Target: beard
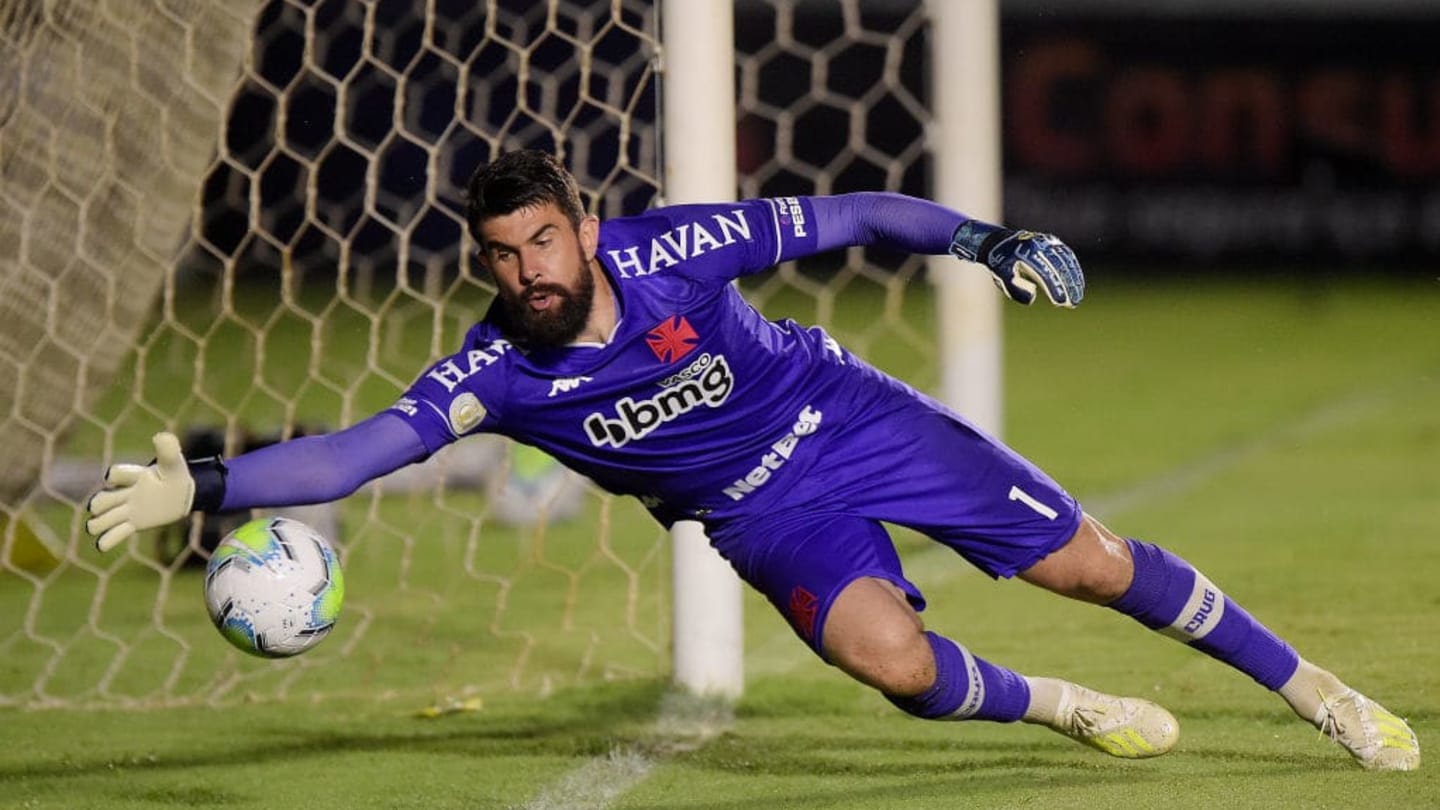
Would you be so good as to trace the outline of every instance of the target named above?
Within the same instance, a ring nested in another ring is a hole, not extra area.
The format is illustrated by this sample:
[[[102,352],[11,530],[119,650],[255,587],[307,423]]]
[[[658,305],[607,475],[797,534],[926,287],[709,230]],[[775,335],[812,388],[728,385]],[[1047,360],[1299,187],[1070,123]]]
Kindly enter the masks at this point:
[[[505,303],[511,320],[522,337],[534,346],[557,347],[569,344],[582,332],[588,321],[594,298],[594,282],[588,263],[584,263],[579,279],[573,289],[557,284],[537,284],[526,288],[518,298],[505,297]],[[556,300],[547,310],[537,311],[529,307],[526,298],[537,293],[545,293]]]

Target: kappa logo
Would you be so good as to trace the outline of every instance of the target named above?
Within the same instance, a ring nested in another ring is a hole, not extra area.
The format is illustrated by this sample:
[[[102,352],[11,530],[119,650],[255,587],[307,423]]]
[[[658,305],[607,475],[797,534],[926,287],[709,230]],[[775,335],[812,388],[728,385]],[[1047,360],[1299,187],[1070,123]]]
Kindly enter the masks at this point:
[[[647,333],[646,340],[652,351],[661,362],[670,363],[678,361],[694,350],[699,340],[699,335],[683,316],[675,315],[659,324]]]
[[[578,388],[581,384],[593,381],[593,378],[588,376],[580,376],[571,378],[558,378],[552,381],[552,385],[547,398],[552,398],[561,393],[568,393]]]
[[[695,376],[663,390],[648,399],[637,400],[627,396],[614,403],[615,412],[613,418],[602,412],[593,412],[585,418],[583,425],[592,444],[597,447],[609,445],[618,448],[648,435],[661,426],[678,418],[700,406],[719,407],[727,400],[735,385],[734,377],[724,355],[715,355],[711,363]]]

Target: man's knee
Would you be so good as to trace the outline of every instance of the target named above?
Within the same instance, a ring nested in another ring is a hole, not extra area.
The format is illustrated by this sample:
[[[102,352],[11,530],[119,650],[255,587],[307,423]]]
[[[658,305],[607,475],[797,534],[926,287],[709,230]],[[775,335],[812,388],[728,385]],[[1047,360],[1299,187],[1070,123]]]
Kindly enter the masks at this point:
[[[1106,604],[1124,595],[1132,580],[1134,569],[1128,544],[1087,514],[1074,535],[1065,545],[1020,574],[1021,579],[1065,596],[1098,604]]]
[[[924,633],[923,623],[899,589],[888,581],[867,577],[853,581],[843,589],[830,609],[823,630],[823,647],[827,660],[853,677],[889,695],[915,695],[927,689],[935,680],[934,656]]]

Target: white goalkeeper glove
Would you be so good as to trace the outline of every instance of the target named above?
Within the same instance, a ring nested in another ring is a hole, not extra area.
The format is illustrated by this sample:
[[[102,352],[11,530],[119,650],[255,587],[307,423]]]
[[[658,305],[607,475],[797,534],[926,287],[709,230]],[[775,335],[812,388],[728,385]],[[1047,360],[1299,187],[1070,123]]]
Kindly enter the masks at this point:
[[[1072,309],[1082,301],[1085,285],[1084,276],[1074,252],[1056,236],[996,226],[968,219],[958,227],[952,238],[950,253],[959,258],[984,264],[991,270],[995,283],[1007,297],[1025,306],[1034,302],[1038,290],[1043,290],[1051,304]]]
[[[202,475],[205,483],[207,506],[213,508],[223,496],[225,468],[218,458],[186,463],[179,441],[173,433],[162,432],[154,435],[155,461],[149,465],[115,464],[107,469],[104,488],[89,499],[87,510],[92,516],[86,523],[86,531],[96,537],[96,548],[102,552],[108,551],[139,531],[167,525],[183,519],[196,505],[196,474]]]

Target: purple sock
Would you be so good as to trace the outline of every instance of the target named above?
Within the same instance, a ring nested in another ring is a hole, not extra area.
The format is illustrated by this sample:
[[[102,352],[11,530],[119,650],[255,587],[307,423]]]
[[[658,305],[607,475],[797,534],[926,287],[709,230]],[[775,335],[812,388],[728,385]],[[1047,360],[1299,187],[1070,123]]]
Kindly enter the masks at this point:
[[[936,665],[936,680],[931,687],[919,695],[904,697],[886,695],[889,700],[907,713],[926,719],[968,720],[975,719],[1009,722],[1020,720],[1029,706],[1030,694],[1028,683],[1017,673],[990,663],[973,655],[959,644],[933,632],[926,632],[927,638],[934,653]]]
[[[1202,574],[1181,558],[1155,545],[1127,539],[1134,561],[1134,579],[1128,591],[1108,607],[1134,618],[1148,627],[1183,642],[1243,672],[1271,690],[1276,690],[1294,674],[1300,660],[1294,650],[1225,595]]]

